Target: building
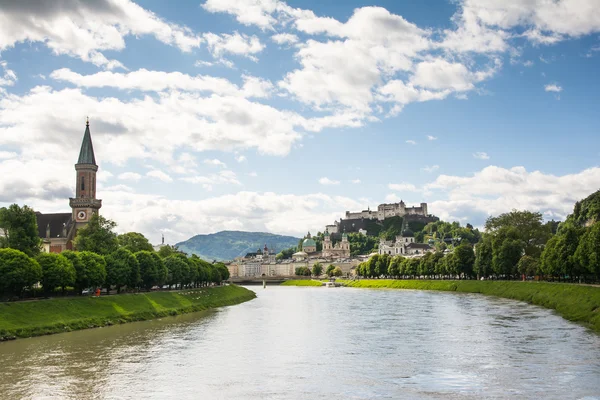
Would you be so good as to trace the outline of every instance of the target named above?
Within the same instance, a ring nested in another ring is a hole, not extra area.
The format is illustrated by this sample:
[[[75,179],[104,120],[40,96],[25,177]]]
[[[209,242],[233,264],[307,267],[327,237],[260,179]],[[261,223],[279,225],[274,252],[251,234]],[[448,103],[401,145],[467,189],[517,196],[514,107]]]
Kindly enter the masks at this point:
[[[78,160],[75,166],[76,176],[75,189],[75,197],[69,199],[71,213],[64,213],[44,214],[36,212],[39,236],[42,240],[44,252],[58,253],[73,248],[73,240],[78,230],[86,226],[93,214],[98,214],[103,202],[96,198],[96,176],[98,169],[95,158],[88,119]]]
[[[421,203],[419,207],[406,207],[405,203],[401,200],[399,203],[383,204],[379,204],[377,211],[373,211],[369,208],[360,212],[354,212],[346,211],[345,216],[346,220],[371,219],[375,219],[382,221],[388,218],[396,216],[402,217],[406,215],[420,215],[426,217],[428,216],[427,203]]]
[[[350,258],[350,244],[348,240],[348,235],[344,232],[342,235],[342,240],[334,245],[333,245],[329,231],[326,230],[324,236],[322,254],[324,258]]]
[[[396,236],[395,240],[389,242],[381,238],[378,251],[379,255],[387,254],[393,256],[399,255],[406,256],[416,256],[425,254],[434,250],[430,245],[422,243],[415,243],[413,232],[406,228],[405,228],[400,235]]]
[[[303,251],[309,254],[314,253],[317,251],[316,243],[314,239],[313,240],[309,231],[307,235],[307,236],[302,243],[302,251]]]

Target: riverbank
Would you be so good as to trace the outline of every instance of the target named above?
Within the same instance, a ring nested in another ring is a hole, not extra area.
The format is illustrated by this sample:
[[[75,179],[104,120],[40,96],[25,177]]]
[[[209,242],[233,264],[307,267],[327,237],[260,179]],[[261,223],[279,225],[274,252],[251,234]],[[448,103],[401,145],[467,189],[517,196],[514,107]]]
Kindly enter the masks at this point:
[[[472,280],[460,281],[406,280],[392,280],[384,279],[376,280],[364,279],[357,281],[340,281],[347,287],[364,288],[379,288],[450,291],[469,293],[476,293],[523,301],[532,304],[555,310],[560,315],[567,320],[583,324],[600,334],[600,288],[591,286],[570,284],[539,282],[501,281],[476,281]]]
[[[300,279],[296,280],[289,280],[282,283],[281,286],[322,286],[324,282],[313,280],[303,279]]]
[[[155,292],[92,297],[63,298],[35,301],[0,303],[0,341],[10,339],[44,335],[105,326],[135,321],[139,321],[200,311],[218,307],[238,304],[256,298],[255,293],[245,288],[233,285],[219,287],[167,292]]]

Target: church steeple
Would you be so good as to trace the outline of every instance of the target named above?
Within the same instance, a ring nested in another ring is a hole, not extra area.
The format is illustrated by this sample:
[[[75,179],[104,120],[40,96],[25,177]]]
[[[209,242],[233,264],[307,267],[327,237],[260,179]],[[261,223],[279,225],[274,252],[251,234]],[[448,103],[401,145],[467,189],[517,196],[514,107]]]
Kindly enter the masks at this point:
[[[86,121],[86,128],[77,164],[89,164],[96,165],[95,157],[93,147],[89,126],[89,117]]]
[[[75,164],[76,176],[76,180],[75,197],[70,199],[70,205],[73,211],[73,219],[76,223],[76,230],[86,225],[93,214],[98,212],[102,205],[102,201],[96,198],[96,175],[98,168],[95,158],[89,126],[89,118],[86,122],[86,127],[80,152],[77,164]]]

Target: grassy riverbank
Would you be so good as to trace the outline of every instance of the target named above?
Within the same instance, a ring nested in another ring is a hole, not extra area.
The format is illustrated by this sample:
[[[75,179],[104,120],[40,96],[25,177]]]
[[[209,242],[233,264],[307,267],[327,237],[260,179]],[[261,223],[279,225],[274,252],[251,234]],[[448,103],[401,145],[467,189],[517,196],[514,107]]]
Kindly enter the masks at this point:
[[[319,281],[304,279],[300,279],[296,280],[289,280],[282,283],[281,286],[322,286],[323,282]]]
[[[500,281],[443,281],[421,280],[369,280],[365,279],[358,281],[342,281],[347,287],[368,288],[382,288],[450,291],[470,293],[476,293],[518,300],[555,310],[565,319],[583,324],[600,334],[600,287],[595,287],[570,284],[538,282]]]
[[[0,303],[0,339],[14,337],[29,337],[104,326],[135,321],[145,320],[199,311],[217,307],[237,304],[256,298],[255,293],[239,286],[231,285],[222,287],[195,289],[171,292],[156,292],[95,297],[80,297],[6,303]]]

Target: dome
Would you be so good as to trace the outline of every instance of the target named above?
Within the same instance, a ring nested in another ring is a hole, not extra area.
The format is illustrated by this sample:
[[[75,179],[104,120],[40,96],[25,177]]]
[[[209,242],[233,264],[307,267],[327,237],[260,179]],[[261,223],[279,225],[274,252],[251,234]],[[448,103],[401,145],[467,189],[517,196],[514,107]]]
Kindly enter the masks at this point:
[[[297,252],[292,255],[292,257],[304,257],[308,256],[308,254],[302,251],[298,252]]]
[[[408,228],[403,231],[402,232],[402,237],[414,237],[414,233],[409,229]]]
[[[327,229],[324,234],[325,238],[326,237],[331,235],[329,233]]]
[[[302,244],[303,249],[307,247],[316,247],[316,243],[312,238],[308,238],[304,240]]]

